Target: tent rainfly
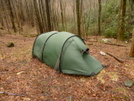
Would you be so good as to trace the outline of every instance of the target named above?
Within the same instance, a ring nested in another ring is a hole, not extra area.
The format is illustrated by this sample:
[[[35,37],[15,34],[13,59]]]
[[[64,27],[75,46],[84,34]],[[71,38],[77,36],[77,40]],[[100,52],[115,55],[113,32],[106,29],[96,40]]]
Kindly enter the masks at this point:
[[[103,67],[99,61],[97,59],[90,55],[88,51],[89,49],[81,38],[76,35],[72,34],[68,32],[62,32],[52,31],[50,32],[44,33],[39,35],[35,40],[33,47],[33,49],[32,54],[34,58],[38,58],[40,60],[44,63],[57,70],[63,73],[68,74],[80,75],[91,76],[95,75],[101,71]]]

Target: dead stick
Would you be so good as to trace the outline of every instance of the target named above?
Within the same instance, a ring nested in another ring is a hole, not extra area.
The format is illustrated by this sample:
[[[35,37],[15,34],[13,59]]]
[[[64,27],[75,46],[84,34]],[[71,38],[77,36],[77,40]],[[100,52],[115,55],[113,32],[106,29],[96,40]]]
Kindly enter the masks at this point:
[[[126,47],[128,46],[116,44],[108,43],[103,43],[105,44],[118,46],[125,47]]]
[[[113,55],[107,52],[103,52],[105,53],[117,60],[118,62],[122,63],[124,62]],[[101,50],[95,47],[96,49],[96,50],[100,51]],[[95,45],[94,44],[94,46],[95,46]]]
[[[2,43],[6,45],[4,42],[0,41]]]
[[[0,94],[10,95],[15,96],[23,96],[25,95],[21,95],[12,93],[2,92],[0,90]]]
[[[122,63],[124,62],[113,55],[107,52],[107,54],[117,60],[118,62]]]
[[[94,45],[92,43],[90,44],[86,44],[89,45]]]

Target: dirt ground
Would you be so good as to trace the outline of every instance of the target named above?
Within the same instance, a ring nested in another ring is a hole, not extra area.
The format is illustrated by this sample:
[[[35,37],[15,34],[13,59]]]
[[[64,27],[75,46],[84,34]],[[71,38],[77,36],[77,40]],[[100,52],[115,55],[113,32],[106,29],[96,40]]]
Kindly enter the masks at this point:
[[[1,36],[0,37],[0,101],[134,101],[134,85],[131,87],[127,87],[123,84],[126,80],[130,80],[134,81],[134,59],[128,57],[129,49],[130,44],[123,44],[127,47],[121,46],[110,45],[98,42],[89,42],[92,40],[87,39],[86,42],[90,49],[90,54],[98,59],[102,64],[107,65],[98,75],[91,77],[79,76],[75,76],[63,74],[58,72],[42,63],[36,59],[33,59],[31,54],[32,50],[33,43],[36,37],[24,37],[20,35],[14,35],[6,34]],[[108,55],[102,56],[99,51],[107,52],[119,58],[123,63],[118,62],[117,60],[112,57]],[[15,47],[8,47],[5,45],[9,42],[14,42]]]

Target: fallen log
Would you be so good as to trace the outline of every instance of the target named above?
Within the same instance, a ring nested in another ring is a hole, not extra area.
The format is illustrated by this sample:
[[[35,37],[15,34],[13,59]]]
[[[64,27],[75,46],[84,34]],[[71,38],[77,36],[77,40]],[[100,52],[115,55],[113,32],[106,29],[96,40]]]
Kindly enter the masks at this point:
[[[103,43],[105,44],[118,46],[124,47],[128,47],[127,46],[118,44],[108,43]]]
[[[113,55],[107,52],[106,54],[107,54],[112,57],[116,60],[121,63],[122,63],[124,62]]]
[[[123,61],[119,59],[115,56],[111,54],[108,52],[103,52],[103,54],[105,53],[110,56],[114,58],[116,60],[121,63],[123,63]],[[98,46],[97,49],[95,46],[96,49],[97,50],[101,52],[99,48],[98,50]],[[101,54],[102,56],[102,53],[100,53]],[[92,45],[94,46],[96,45]]]

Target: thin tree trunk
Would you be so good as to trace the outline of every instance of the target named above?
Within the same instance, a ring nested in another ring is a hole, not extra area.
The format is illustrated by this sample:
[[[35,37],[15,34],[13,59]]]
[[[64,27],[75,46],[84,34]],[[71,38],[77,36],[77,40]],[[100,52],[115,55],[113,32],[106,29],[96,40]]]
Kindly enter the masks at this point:
[[[83,19],[83,0],[80,0],[80,14],[81,26],[80,25],[81,29],[81,36],[85,37],[85,29]]]
[[[4,27],[4,20],[6,24],[5,24],[8,30],[8,32],[10,32],[9,29],[9,24],[8,19],[6,14],[4,14],[3,18],[1,14],[1,19],[2,27]],[[7,12],[4,10],[6,10],[6,6],[4,4],[5,1],[1,0],[0,4],[1,2],[1,8],[3,12]]]
[[[18,1],[16,0],[15,3],[16,1],[17,11],[15,7],[14,10],[15,12],[16,10],[16,16],[18,25],[18,29],[20,35],[22,31],[22,24],[21,23],[22,19],[21,21],[22,12],[21,8],[22,6],[20,0]],[[17,2],[18,2],[18,3],[17,4]]]
[[[58,13],[57,15],[57,10],[55,8],[56,6],[55,5],[57,1],[53,0],[51,0],[51,13],[52,17],[51,15],[52,20],[51,18],[51,24],[53,27],[52,28],[53,30],[57,30],[58,28],[58,21],[57,17]]]
[[[64,13],[63,15],[64,12],[63,11],[62,0],[60,0],[60,6],[61,14],[62,26],[62,30],[65,30],[64,19],[64,15],[63,17]]]
[[[119,15],[118,28],[118,32],[117,39],[123,41],[124,40],[125,30],[125,24],[126,10],[126,0],[120,0],[120,4]]]
[[[80,0],[76,0],[76,7],[77,19],[77,26],[78,34],[81,38],[81,26],[80,13]]]
[[[133,28],[133,32],[132,39],[131,47],[130,51],[129,56],[134,57],[134,30]]]
[[[7,0],[9,10],[10,14],[11,21],[13,28],[14,32],[17,32],[17,29],[15,25],[15,21],[12,8],[11,5],[11,1],[9,0]]]
[[[41,24],[41,20],[39,15],[38,4],[37,0],[35,0],[34,3],[35,10],[36,16],[37,25],[39,30],[38,34],[39,34],[43,33],[43,29]]]
[[[39,19],[41,20],[42,32],[43,34],[44,30],[44,25],[43,14],[42,9],[42,5],[41,1],[43,0],[38,0],[39,6],[38,5],[39,9],[39,16],[40,18]]]
[[[48,25],[47,28],[48,26],[48,31],[49,31],[53,30],[51,28],[51,22],[50,9],[50,0],[45,0],[46,5],[46,9],[47,21]]]
[[[74,32],[75,33],[75,31],[77,31],[76,1],[75,0],[73,0],[73,21],[72,22],[73,22],[73,28],[72,28],[72,32]],[[74,29],[76,30],[74,31]],[[75,28],[76,28],[76,29]]]
[[[99,7],[98,16],[98,35],[101,35],[101,0],[98,0]]]
[[[45,26],[46,22],[45,17],[45,12],[44,14],[45,11],[44,4],[43,0],[40,0],[40,11],[42,22],[43,29],[44,33],[46,30],[46,26],[45,28],[46,24]]]
[[[54,18],[55,17],[54,14],[54,1],[51,0],[49,4],[50,8],[50,17],[51,25],[51,29],[54,29],[55,25]]]

